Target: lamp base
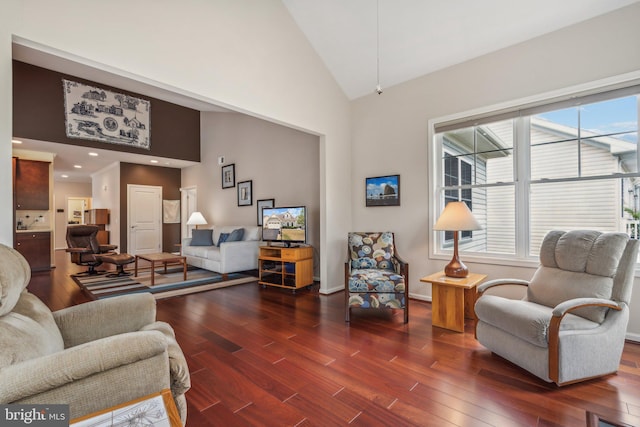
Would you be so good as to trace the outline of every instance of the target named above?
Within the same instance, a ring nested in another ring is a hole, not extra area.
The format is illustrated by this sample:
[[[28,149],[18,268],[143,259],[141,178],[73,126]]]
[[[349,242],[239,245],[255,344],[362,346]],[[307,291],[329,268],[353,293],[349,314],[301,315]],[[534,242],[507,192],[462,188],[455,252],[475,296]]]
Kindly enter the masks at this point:
[[[458,259],[454,258],[444,269],[444,272],[447,277],[458,278],[466,278],[469,273],[469,269]]]

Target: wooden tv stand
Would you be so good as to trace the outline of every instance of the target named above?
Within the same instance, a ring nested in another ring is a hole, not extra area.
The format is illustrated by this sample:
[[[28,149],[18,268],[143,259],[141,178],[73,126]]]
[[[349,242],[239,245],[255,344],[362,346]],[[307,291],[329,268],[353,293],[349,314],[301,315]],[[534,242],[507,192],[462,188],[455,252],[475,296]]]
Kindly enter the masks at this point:
[[[313,247],[309,246],[290,247],[268,246],[260,246],[259,251],[258,263],[259,265],[259,284],[264,287],[269,286],[273,286],[295,290],[313,284]]]

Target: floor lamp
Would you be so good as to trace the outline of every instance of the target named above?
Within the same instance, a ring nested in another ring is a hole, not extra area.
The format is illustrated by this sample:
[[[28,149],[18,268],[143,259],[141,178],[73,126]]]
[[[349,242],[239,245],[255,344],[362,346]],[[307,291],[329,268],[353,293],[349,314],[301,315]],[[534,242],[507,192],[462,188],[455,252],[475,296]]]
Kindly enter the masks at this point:
[[[482,228],[475,218],[465,202],[458,201],[447,203],[439,218],[434,226],[434,230],[443,231],[453,231],[454,235],[454,250],[452,259],[444,270],[446,276],[457,278],[464,278],[468,276],[469,272],[468,268],[463,264],[458,255],[458,237],[459,231],[478,230]]]

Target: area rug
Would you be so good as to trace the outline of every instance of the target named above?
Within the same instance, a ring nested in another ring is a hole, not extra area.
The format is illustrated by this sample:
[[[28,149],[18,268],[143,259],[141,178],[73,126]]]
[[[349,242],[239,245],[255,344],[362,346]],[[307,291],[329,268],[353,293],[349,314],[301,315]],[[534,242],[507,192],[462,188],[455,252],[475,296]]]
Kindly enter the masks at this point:
[[[167,274],[163,274],[163,268],[155,272],[154,286],[150,287],[150,269],[143,271],[137,276],[108,277],[104,274],[93,276],[76,275],[72,277],[75,282],[94,299],[107,298],[131,293],[148,292],[152,293],[156,299],[162,299],[174,296],[206,291],[246,283],[257,281],[256,277],[239,273],[228,273],[226,281],[221,274],[198,268],[189,268],[187,275],[187,280],[183,281],[183,273],[181,268],[177,269],[170,269]]]

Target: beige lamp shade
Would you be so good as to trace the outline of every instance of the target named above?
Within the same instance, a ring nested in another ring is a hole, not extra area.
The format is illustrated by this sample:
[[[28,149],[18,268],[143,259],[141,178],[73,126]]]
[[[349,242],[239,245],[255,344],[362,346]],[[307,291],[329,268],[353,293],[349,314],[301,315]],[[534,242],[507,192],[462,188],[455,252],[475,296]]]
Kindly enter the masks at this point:
[[[482,228],[481,226],[475,218],[465,202],[458,201],[456,202],[450,202],[446,205],[439,218],[434,226],[434,230],[445,231],[459,231],[478,230]]]
[[[197,229],[198,224],[199,225],[204,225],[208,224],[204,217],[201,213],[196,211],[191,214],[186,224],[189,225],[195,225]]]
[[[434,226],[434,230],[445,231],[453,231],[454,237],[453,257],[449,264],[443,269],[446,276],[457,278],[464,278],[468,276],[469,270],[460,259],[458,253],[458,231],[476,230],[481,229],[481,225],[477,221],[468,207],[465,202],[458,201],[448,203]]]

